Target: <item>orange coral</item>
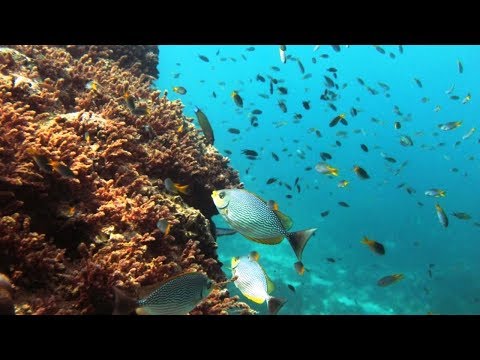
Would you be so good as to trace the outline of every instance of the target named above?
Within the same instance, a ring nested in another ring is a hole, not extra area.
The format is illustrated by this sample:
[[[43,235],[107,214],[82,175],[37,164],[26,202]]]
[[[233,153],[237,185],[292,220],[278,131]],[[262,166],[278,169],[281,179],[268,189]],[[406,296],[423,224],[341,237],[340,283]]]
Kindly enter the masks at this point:
[[[42,314],[67,314],[111,313],[112,307],[113,285],[134,293],[142,286],[155,283],[183,271],[201,270],[217,281],[224,281],[225,277],[217,260],[216,243],[210,231],[208,219],[217,211],[210,198],[212,189],[239,186],[238,173],[228,166],[228,160],[220,155],[182,114],[183,105],[177,101],[172,102],[159,92],[151,89],[156,71],[158,49],[154,47],[108,46],[16,46],[0,49],[0,184],[0,270],[9,275],[18,288],[17,313]],[[237,306],[237,297],[230,298],[226,292],[218,290],[191,313],[219,314]],[[162,183],[168,176],[181,184],[190,184],[191,195],[181,197],[169,194]],[[155,225],[160,219],[166,219],[172,228],[165,237]],[[125,102],[124,95],[128,91],[137,109],[147,109],[135,113]],[[248,313],[248,306],[238,305]]]

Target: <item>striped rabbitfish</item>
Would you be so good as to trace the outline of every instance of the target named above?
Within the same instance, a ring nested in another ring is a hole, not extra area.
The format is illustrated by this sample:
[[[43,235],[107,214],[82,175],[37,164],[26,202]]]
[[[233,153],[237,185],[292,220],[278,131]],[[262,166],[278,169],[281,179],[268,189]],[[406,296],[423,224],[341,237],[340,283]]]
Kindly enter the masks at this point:
[[[139,300],[134,300],[126,295],[118,289],[114,287],[115,299],[114,315],[127,315],[134,311],[141,315],[186,315],[192,310],[205,298],[209,295],[215,283],[202,273],[198,272],[189,272],[180,274],[172,277],[157,286],[156,289],[147,296]]]
[[[233,228],[248,239],[259,243],[271,245],[279,244],[285,238],[287,238],[296,255],[298,260],[301,261],[304,248],[307,242],[316,230],[316,228],[294,232],[287,232],[294,224],[289,217],[278,210],[278,205],[273,201],[267,202],[255,194],[243,189],[222,189],[224,190],[212,191],[212,197],[215,205],[222,216],[230,225]]]
[[[271,296],[270,294],[274,289],[274,285],[264,270],[258,262],[259,255],[255,252],[251,252],[248,256],[234,257],[231,260],[232,276],[235,280],[234,281],[235,286],[240,290],[242,294],[250,300],[256,303],[261,304],[266,301],[269,313],[273,315],[277,313],[287,300],[283,299],[277,298]]]

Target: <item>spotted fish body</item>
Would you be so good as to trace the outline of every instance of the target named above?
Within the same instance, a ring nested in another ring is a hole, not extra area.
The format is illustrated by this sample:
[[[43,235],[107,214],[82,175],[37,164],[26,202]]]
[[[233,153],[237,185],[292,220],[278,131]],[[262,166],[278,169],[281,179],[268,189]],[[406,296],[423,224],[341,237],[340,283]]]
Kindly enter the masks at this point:
[[[270,315],[271,314],[276,314],[285,302],[285,300],[272,297],[270,293],[274,290],[274,286],[264,270],[252,255],[247,256],[237,257],[232,258],[231,264],[232,270],[232,276],[237,279],[234,282],[235,286],[240,290],[242,294],[250,300],[262,305],[266,300]]]
[[[292,232],[287,232],[292,226],[292,221],[290,218],[279,211],[277,206],[273,201],[267,202],[256,195],[244,189],[225,189],[212,192],[212,197],[219,212],[232,228],[236,230],[244,236],[253,241],[264,244],[273,245],[280,243],[284,238],[288,239],[299,261],[301,261],[303,250],[307,242],[316,230],[315,228],[302,231]]]
[[[116,288],[115,291],[115,309],[114,314],[128,314],[135,310],[138,314],[153,315],[186,315],[192,310],[205,298],[209,295],[213,287],[213,282],[204,274],[197,272],[185,273],[173,277],[162,283],[159,287],[144,298],[137,301],[130,299]]]

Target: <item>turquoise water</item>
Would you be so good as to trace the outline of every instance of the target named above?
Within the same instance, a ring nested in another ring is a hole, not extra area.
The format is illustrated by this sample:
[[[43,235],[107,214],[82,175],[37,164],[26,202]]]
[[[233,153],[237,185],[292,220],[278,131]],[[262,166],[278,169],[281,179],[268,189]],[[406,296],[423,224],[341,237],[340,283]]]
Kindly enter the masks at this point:
[[[387,52],[383,55],[372,46],[341,46],[341,52],[335,52],[330,45],[323,45],[314,53],[314,45],[303,46],[287,45],[287,54],[300,59],[311,78],[303,80],[298,63],[291,59],[281,64],[278,46],[255,46],[255,51],[245,51],[249,46],[189,46],[160,46],[159,78],[156,85],[160,89],[168,89],[170,99],[180,99],[185,105],[185,115],[196,118],[192,108],[197,105],[207,114],[215,134],[215,145],[224,156],[230,150],[231,165],[238,170],[246,189],[278,202],[280,209],[294,220],[294,231],[315,227],[319,228],[305,248],[303,262],[309,271],[300,277],[294,270],[295,255],[287,241],[275,246],[257,244],[238,234],[218,238],[218,253],[228,276],[231,257],[245,255],[254,250],[260,253],[260,263],[277,286],[273,295],[289,299],[279,314],[465,314],[480,313],[479,255],[480,221],[478,186],[480,179],[478,151],[480,147],[478,131],[465,141],[461,138],[473,127],[478,127],[478,78],[480,74],[480,46],[404,46],[404,53],[400,55],[398,45],[382,46]],[[319,152],[328,152],[334,157],[326,162],[339,169],[339,177],[333,178],[304,169],[321,161]],[[320,97],[325,89],[324,74],[339,84],[339,90],[331,88],[338,96],[335,112]],[[375,254],[359,242],[365,235],[383,244],[387,251],[383,257]],[[404,273],[404,279],[387,287],[376,286],[379,278],[396,273]],[[437,201],[443,208],[451,222],[446,229],[439,223],[434,206]],[[272,177],[292,185],[298,176],[301,193],[275,183],[267,186],[266,181]],[[231,285],[229,289],[262,314],[266,313],[266,304],[255,305]],[[425,196],[424,191],[431,188],[445,189],[448,196],[439,199]],[[440,131],[437,124],[461,120],[463,125],[453,131]],[[360,180],[351,169],[356,163],[368,171],[372,179]],[[344,112],[349,124],[329,127],[329,121]],[[252,109],[262,109],[257,128],[249,124]],[[238,91],[244,102],[243,109],[238,108],[230,96],[233,90]],[[260,154],[257,160],[247,160],[241,149],[254,149]],[[402,134],[410,135],[415,145],[403,148],[399,141]],[[268,75],[286,82],[274,86],[274,93],[270,96]],[[380,93],[374,96],[357,81],[358,76]],[[469,220],[457,219],[451,212],[466,212],[473,217]],[[180,95],[172,91],[173,86],[185,86],[188,94]],[[277,105],[279,99],[284,99],[289,111],[284,114]],[[213,218],[218,227],[228,227],[219,215]],[[381,152],[396,159],[398,163],[389,163],[382,158]],[[351,182],[345,189],[336,186],[342,178]],[[288,95],[280,95],[276,86],[288,87]],[[305,110],[301,104],[310,99],[311,110]],[[390,90],[385,92],[377,82],[389,84]],[[355,118],[349,112],[353,106],[360,111]],[[338,79],[325,69],[337,68]],[[320,139],[309,128],[319,129],[323,135]],[[229,128],[240,129],[240,135],[228,133]],[[267,79],[265,83],[255,80],[258,73]],[[473,96],[470,102],[461,104],[468,93]],[[457,64],[459,59],[465,70],[460,75]],[[348,131],[347,137],[336,136],[337,131]],[[401,130],[394,129],[394,121],[402,122]],[[368,145],[369,153],[361,151],[360,144]],[[278,163],[270,155],[273,151],[281,158]],[[348,202],[349,208],[338,206],[339,201]],[[294,122],[295,113],[303,115],[299,122]],[[404,116],[393,113],[396,104]],[[450,95],[445,93],[454,83],[455,89]],[[396,172],[404,161],[409,161],[400,172]],[[406,191],[407,185],[417,191],[411,194]],[[198,55],[208,56],[209,62],[202,61]],[[413,78],[419,79],[424,87],[417,86]],[[323,217],[319,213],[330,210],[329,216]],[[295,286],[295,293],[288,289],[287,284]],[[459,100],[450,99],[451,95],[459,95]],[[390,51],[397,56],[393,59],[389,57]],[[258,94],[269,94],[268,100]],[[433,111],[438,104],[441,111]],[[281,71],[271,70],[276,65]]]

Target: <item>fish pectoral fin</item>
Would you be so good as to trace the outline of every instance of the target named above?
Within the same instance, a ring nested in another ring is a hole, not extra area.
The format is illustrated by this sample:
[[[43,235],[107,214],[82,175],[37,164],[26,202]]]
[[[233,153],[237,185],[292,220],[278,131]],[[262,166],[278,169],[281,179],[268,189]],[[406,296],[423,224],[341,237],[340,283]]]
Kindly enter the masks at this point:
[[[273,200],[269,200],[267,204],[268,205],[270,209],[275,211],[276,210],[278,211],[279,208],[278,203],[277,203]]]
[[[278,244],[283,240],[284,236],[282,235],[280,235],[280,236],[272,238],[256,238],[245,236],[248,239],[255,242],[270,245],[274,245]]]
[[[283,226],[287,231],[293,226],[293,222],[291,218],[283,213],[277,209],[273,209],[273,210],[281,222]]]
[[[244,294],[245,297],[250,300],[256,303],[261,304],[265,301],[265,299],[260,297],[252,296],[254,295]]]

